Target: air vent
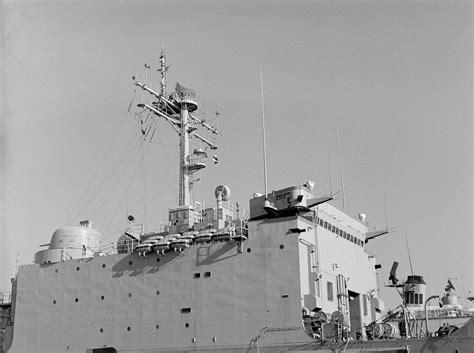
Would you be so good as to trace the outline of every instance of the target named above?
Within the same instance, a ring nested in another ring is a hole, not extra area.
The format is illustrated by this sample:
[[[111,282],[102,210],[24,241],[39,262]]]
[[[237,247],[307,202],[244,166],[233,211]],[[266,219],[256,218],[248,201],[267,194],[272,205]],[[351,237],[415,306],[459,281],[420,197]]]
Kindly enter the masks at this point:
[[[183,314],[187,313],[191,313],[191,308],[181,308],[181,313]]]

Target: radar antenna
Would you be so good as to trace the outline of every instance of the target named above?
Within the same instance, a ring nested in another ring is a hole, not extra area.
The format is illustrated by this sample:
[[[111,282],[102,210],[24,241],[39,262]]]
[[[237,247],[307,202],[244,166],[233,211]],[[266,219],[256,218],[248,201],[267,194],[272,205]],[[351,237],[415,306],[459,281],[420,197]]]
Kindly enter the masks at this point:
[[[456,290],[456,289],[451,281],[451,279],[458,279],[456,278],[448,278],[448,284],[445,288],[445,291],[448,292],[452,289],[452,290]]]

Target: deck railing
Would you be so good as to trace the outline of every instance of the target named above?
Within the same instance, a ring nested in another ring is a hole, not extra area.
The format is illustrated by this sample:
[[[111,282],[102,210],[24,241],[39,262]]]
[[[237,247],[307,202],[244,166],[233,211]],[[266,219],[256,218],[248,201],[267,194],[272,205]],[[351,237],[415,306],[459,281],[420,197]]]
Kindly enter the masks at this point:
[[[7,304],[11,303],[11,292],[0,292],[0,304]]]

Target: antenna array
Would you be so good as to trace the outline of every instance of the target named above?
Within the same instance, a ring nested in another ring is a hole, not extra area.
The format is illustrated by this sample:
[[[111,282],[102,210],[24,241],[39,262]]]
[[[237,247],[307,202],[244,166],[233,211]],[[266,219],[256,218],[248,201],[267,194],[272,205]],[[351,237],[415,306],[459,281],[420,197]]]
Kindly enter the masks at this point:
[[[160,69],[157,70],[161,75],[160,92],[158,93],[144,83],[139,81],[134,78],[135,85],[152,95],[157,100],[150,103],[141,103],[137,106],[142,108],[163,119],[169,123],[177,133],[180,139],[179,154],[179,206],[191,206],[191,188],[193,184],[192,175],[197,171],[205,167],[204,159],[208,157],[204,150],[196,149],[190,154],[190,139],[195,138],[212,150],[216,150],[217,146],[213,143],[196,132],[199,126],[214,134],[219,134],[218,130],[193,114],[198,108],[196,92],[177,83],[173,94],[167,94],[166,89],[167,85],[166,78],[166,74],[169,68],[166,63],[166,56],[163,49],[160,56]]]

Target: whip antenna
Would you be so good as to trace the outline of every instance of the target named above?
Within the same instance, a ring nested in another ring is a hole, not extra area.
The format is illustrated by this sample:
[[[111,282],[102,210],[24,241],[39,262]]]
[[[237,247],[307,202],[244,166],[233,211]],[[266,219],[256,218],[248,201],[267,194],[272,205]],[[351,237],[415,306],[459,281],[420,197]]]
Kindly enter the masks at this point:
[[[329,194],[332,195],[332,184],[331,169],[330,158],[330,154],[328,150],[328,165],[329,187]]]
[[[341,186],[342,200],[342,204],[344,210],[345,208],[345,196],[344,187],[343,170],[342,159],[341,155],[340,142],[339,130],[337,128],[338,151],[339,155],[340,170]]]
[[[262,117],[262,126],[263,148],[263,159],[264,165],[263,163],[264,171],[264,176],[265,200],[267,200],[267,180],[266,159],[266,149],[265,128],[265,120],[264,101],[264,97],[263,78],[263,74],[262,65],[260,65],[260,75],[261,91],[261,95]]]
[[[407,247],[408,254],[410,266],[412,277],[413,275],[413,269],[411,257],[410,250],[408,242],[407,235],[405,234],[406,245]]]

